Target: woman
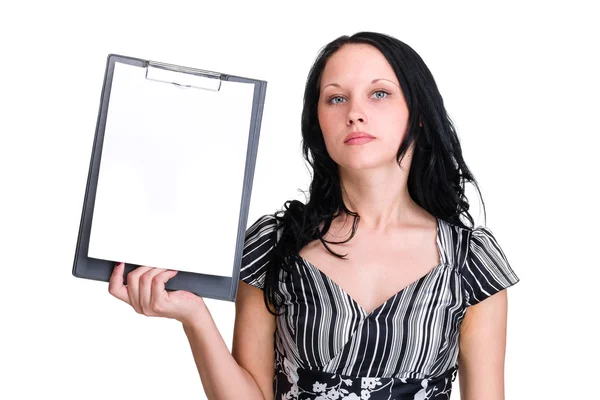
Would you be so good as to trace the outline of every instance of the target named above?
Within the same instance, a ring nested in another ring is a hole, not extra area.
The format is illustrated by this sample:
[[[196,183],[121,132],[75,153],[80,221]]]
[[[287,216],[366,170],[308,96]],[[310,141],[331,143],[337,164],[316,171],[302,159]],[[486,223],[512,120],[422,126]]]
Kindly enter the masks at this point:
[[[460,367],[461,399],[503,399],[507,304],[506,288],[519,281],[489,228],[475,227],[463,189],[465,182],[477,183],[463,160],[457,135],[445,110],[432,75],[420,57],[407,45],[387,35],[364,32],[335,39],[322,50],[308,76],[302,120],[303,152],[314,172],[308,202],[288,201],[282,211],[260,217],[247,229],[237,298],[233,345],[230,353],[201,298],[185,291],[166,293],[163,285],[177,272],[140,266],[128,275],[128,287],[123,286],[123,265],[116,267],[109,285],[110,293],[128,303],[139,313],[178,319],[184,326],[208,399],[449,399],[453,382]]]

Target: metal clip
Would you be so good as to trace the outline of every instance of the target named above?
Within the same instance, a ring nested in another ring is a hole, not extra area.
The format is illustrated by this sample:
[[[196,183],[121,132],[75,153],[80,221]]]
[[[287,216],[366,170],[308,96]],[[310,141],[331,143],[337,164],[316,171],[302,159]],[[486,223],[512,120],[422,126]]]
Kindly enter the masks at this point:
[[[171,84],[183,88],[192,88],[209,90],[214,91],[219,91],[221,86],[221,74],[216,72],[190,68],[150,61],[147,61],[145,79]]]

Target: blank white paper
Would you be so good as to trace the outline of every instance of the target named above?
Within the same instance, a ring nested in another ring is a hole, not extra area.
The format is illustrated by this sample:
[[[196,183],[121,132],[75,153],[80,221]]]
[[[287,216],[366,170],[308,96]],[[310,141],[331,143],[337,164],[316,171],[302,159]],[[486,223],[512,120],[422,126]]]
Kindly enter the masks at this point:
[[[193,88],[182,88],[171,84],[146,80],[144,68],[119,63],[115,63],[93,215],[88,257],[170,269],[231,277],[232,273],[245,169],[254,85],[223,81],[219,92]]]

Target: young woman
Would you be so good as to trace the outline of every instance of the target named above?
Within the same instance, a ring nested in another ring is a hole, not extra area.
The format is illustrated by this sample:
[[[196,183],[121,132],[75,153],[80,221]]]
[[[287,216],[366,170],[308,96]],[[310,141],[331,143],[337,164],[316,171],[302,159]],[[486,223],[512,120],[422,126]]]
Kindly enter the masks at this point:
[[[464,191],[467,181],[477,185],[463,158],[459,141],[431,72],[413,49],[393,37],[368,31],[336,39],[323,48],[308,76],[302,115],[303,154],[314,171],[307,202],[287,201],[281,211],[261,216],[247,229],[238,292],[233,344],[230,353],[201,298],[185,291],[167,293],[163,286],[177,272],[141,266],[128,275],[128,286],[123,285],[123,265],[116,266],[109,285],[109,292],[132,306],[138,313],[181,320],[190,344],[208,399],[450,399],[451,388],[459,369],[462,400],[503,399],[507,306],[506,288],[519,281],[492,232],[485,226],[475,227]]]

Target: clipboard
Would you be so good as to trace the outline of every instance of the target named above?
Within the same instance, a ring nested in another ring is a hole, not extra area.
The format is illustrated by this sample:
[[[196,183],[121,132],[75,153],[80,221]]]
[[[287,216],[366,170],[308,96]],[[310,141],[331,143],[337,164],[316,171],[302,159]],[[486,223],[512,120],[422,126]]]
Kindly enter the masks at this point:
[[[185,290],[207,298],[234,301],[236,297],[267,83],[262,80],[109,53],[107,61],[72,272],[74,277],[108,282],[116,261],[125,262],[124,283],[128,273],[141,265],[178,270],[178,274],[166,283],[166,291]]]

